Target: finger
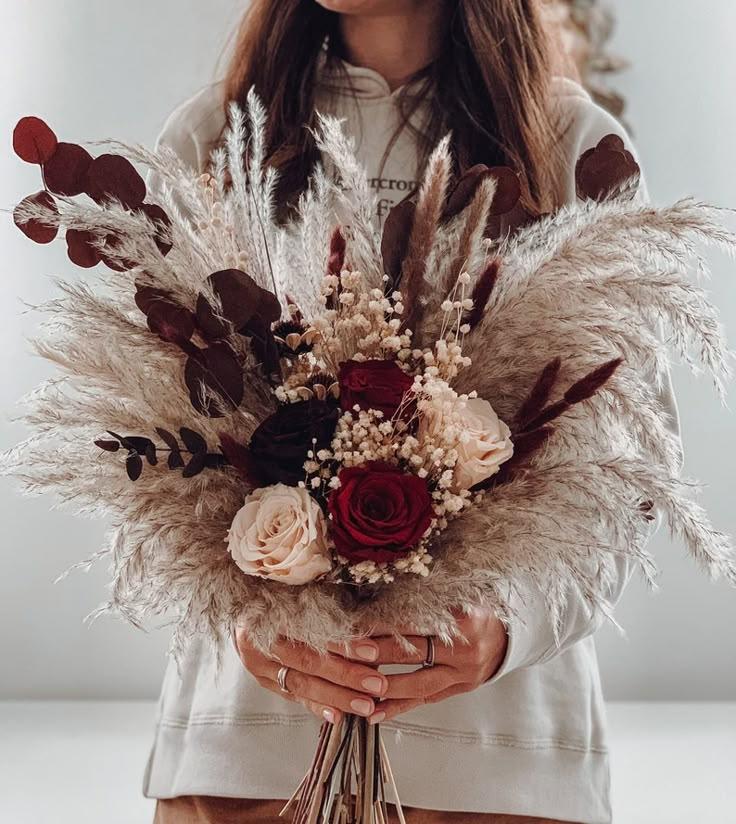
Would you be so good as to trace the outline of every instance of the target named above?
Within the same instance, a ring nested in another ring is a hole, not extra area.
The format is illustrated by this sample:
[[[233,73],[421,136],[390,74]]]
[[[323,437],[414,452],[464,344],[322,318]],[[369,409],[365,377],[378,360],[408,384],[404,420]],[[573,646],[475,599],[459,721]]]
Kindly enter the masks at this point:
[[[370,639],[371,660],[377,665],[392,664],[422,664],[427,660],[428,648],[428,642],[426,636],[405,636],[405,640],[410,646],[403,645],[396,637],[374,637]],[[329,649],[334,653],[352,660],[365,660],[367,656],[366,645],[367,639],[362,639],[349,645],[330,645]],[[434,650],[438,651],[436,641]]]
[[[279,641],[270,650],[286,667],[313,675],[337,685],[379,697],[385,693],[388,685],[387,678],[375,669],[362,664],[352,662],[344,657],[330,653],[321,655],[305,645],[295,644],[285,641]]]
[[[317,676],[294,669],[289,668],[285,678],[285,686],[290,694],[300,700],[305,700],[329,708],[366,717],[372,714],[375,709],[375,702],[371,697],[363,693],[339,686]],[[273,682],[277,681],[280,665],[274,662],[270,677]]]
[[[383,701],[377,706],[376,711],[369,719],[369,723],[374,724],[386,722],[406,712],[424,705],[436,703],[451,697],[468,692],[470,688],[465,684],[456,684],[449,688],[426,698],[402,699],[388,699]]]
[[[418,670],[414,672],[387,676],[388,687],[384,697],[388,699],[423,699],[445,690],[458,683],[459,683],[458,672],[449,666],[436,666]]]
[[[306,700],[304,700],[300,703],[310,712],[322,721],[326,721],[333,725],[342,719],[342,714],[338,709],[331,707],[326,707],[321,704]]]

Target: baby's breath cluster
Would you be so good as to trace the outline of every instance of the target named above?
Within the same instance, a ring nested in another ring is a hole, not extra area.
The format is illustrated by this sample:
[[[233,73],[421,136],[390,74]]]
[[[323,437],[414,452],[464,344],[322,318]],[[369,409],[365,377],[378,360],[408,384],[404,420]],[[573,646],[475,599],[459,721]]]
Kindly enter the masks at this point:
[[[275,392],[281,402],[291,404],[314,398],[341,406],[330,443],[314,444],[304,465],[305,477],[299,485],[322,502],[328,511],[332,497],[341,495],[341,473],[359,468],[372,472],[378,467],[394,467],[402,485],[411,476],[424,482],[422,494],[428,502],[423,521],[410,545],[390,559],[349,558],[334,546],[336,578],[360,584],[390,583],[402,574],[428,575],[432,559],[432,544],[437,535],[476,499],[471,483],[458,471],[470,452],[497,448],[484,444],[481,424],[469,429],[469,404],[477,400],[476,393],[460,395],[450,386],[453,379],[471,362],[463,353],[463,341],[470,328],[464,319],[474,306],[467,293],[471,278],[463,271],[442,307],[442,332],[429,348],[412,347],[412,331],[403,325],[404,304],[401,292],[371,287],[360,272],[345,269],[339,274],[329,274],[322,280],[323,311],[308,324],[295,317],[281,326],[280,342],[286,345],[285,378]],[[370,374],[384,375],[382,366],[372,373],[373,362],[382,362],[399,376],[392,379],[402,387],[390,412],[377,408],[383,400],[380,389],[371,386]],[[353,403],[348,393],[356,391],[355,384],[343,384],[345,363],[362,371],[372,403]],[[336,527],[332,511],[328,516]]]

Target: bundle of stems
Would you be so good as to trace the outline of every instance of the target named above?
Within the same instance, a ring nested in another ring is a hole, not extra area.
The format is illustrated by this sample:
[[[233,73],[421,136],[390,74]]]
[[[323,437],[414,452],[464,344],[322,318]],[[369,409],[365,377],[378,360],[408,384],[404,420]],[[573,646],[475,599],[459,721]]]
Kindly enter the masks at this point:
[[[395,812],[398,824],[406,824],[395,782],[379,725],[372,725],[364,718],[347,714],[334,724],[326,722],[321,727],[317,750],[312,765],[294,794],[281,812],[281,817],[292,814],[292,824],[392,824],[391,812]],[[389,790],[393,800],[389,802],[386,791]]]

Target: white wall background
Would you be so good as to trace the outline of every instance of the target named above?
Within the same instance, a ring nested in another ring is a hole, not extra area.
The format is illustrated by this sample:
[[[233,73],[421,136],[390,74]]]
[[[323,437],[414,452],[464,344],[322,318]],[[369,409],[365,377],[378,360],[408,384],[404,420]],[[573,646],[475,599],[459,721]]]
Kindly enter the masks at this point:
[[[7,208],[39,186],[38,170],[15,159],[11,147],[12,127],[23,114],[44,116],[64,140],[85,141],[108,136],[151,143],[169,110],[211,78],[226,35],[245,4],[243,0],[131,0],[114,4],[84,0],[17,2],[1,0],[0,21],[0,207]],[[103,598],[106,576],[103,567],[51,584],[60,571],[96,550],[104,527],[50,509],[48,500],[17,497],[9,481],[1,480],[0,495],[0,698],[134,698],[155,696],[164,667],[165,633],[145,635],[108,619],[86,629],[81,620]],[[736,108],[732,100],[736,86],[736,4],[729,0],[617,0],[620,23],[615,48],[633,60],[634,67],[619,83],[630,100],[629,114],[654,198],[664,201],[689,193],[718,204],[736,205]],[[662,568],[661,593],[651,597],[637,581],[629,587],[618,613],[629,634],[627,642],[608,629],[600,634],[600,655],[606,694],[613,699],[736,699],[736,593],[703,580],[680,547],[661,534],[654,547]],[[61,243],[39,248],[25,239],[5,213],[0,218],[3,276],[0,306],[0,450],[22,437],[21,427],[8,422],[15,401],[49,372],[30,352],[24,338],[33,332],[33,315],[21,315],[21,299],[37,304],[52,292],[47,274],[73,274]],[[675,378],[680,402],[689,473],[709,484],[702,498],[719,527],[736,535],[733,470],[736,453],[736,418],[722,410],[709,386],[678,369]],[[736,342],[736,265],[716,257],[712,289],[732,338]]]

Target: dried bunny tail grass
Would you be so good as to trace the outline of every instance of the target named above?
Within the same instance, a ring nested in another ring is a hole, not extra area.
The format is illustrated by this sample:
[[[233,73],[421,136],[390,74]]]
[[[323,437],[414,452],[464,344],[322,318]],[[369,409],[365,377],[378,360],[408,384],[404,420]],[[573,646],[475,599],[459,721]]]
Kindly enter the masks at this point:
[[[406,326],[418,335],[421,328],[423,314],[428,300],[426,279],[427,263],[436,238],[445,203],[452,170],[452,158],[450,152],[451,135],[447,134],[438,145],[430,157],[424,180],[419,192],[413,224],[401,270],[401,290],[408,307],[404,320]]]

